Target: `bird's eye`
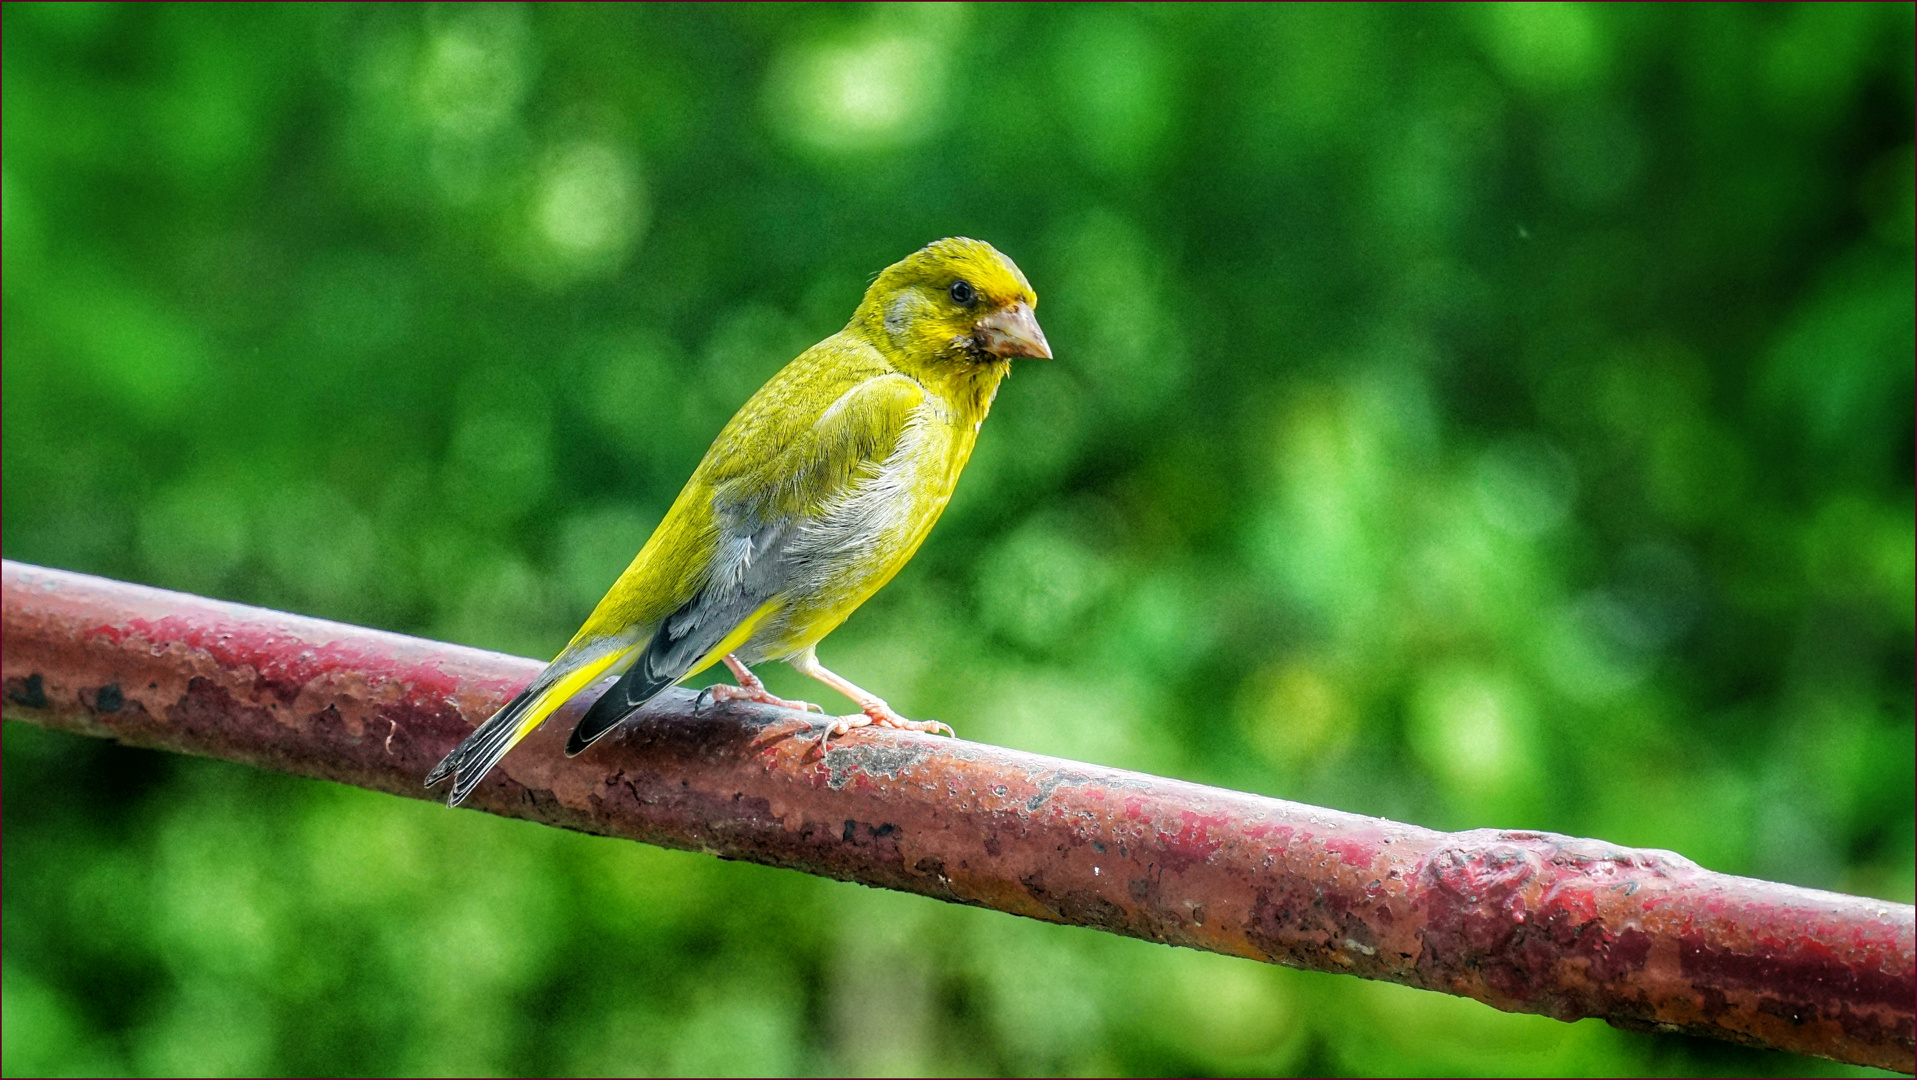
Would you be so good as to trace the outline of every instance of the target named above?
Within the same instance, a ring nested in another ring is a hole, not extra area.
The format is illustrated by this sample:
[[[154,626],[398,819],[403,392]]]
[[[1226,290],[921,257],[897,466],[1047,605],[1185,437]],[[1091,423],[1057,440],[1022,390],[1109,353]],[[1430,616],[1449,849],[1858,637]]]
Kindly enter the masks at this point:
[[[977,300],[977,292],[971,284],[963,280],[953,282],[948,291],[953,301],[962,306],[970,306]]]

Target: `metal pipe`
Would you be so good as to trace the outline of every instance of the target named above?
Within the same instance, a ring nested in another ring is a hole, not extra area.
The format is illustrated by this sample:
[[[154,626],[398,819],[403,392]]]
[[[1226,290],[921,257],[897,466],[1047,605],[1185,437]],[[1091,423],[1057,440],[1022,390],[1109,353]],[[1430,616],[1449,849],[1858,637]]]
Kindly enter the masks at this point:
[[[1321,971],[1341,972],[1469,997],[1500,1009],[1720,1038],[1912,1073],[1914,1064],[1913,907],[1713,873],[1677,855],[1543,833],[1488,830],[1453,833],[936,736],[863,729],[838,739],[819,757],[798,713],[738,704],[697,708],[690,692],[672,692],[577,760],[560,752],[578,703],[525,742],[472,796],[470,807],[578,830],[742,859],[1156,941]],[[7,561],[4,565],[3,669],[6,717],[139,745],[226,759],[417,798],[433,798],[419,783],[433,763],[540,670],[533,661]]]

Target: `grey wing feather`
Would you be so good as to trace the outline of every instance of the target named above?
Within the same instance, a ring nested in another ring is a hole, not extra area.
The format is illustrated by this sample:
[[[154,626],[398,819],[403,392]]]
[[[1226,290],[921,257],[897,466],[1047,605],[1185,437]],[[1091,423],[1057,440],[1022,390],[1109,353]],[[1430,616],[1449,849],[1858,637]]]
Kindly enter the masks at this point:
[[[777,592],[784,583],[782,551],[788,528],[782,524],[764,526],[747,535],[734,534],[722,543],[708,583],[689,601],[661,622],[650,643],[628,671],[584,714],[567,741],[567,755],[576,755],[612,729],[627,716],[687,674],[691,668]]]

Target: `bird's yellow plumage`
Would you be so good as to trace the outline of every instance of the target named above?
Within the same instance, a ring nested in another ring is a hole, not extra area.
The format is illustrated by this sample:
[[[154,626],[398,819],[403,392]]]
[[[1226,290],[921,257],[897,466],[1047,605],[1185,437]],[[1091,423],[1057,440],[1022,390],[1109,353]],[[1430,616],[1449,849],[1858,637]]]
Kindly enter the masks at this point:
[[[582,718],[567,747],[576,754],[663,689],[724,659],[742,685],[717,688],[717,696],[790,704],[767,694],[745,665],[780,658],[855,700],[862,712],[829,722],[824,737],[869,723],[927,731],[943,725],[902,720],[883,701],[819,666],[813,648],[910,560],[945,507],[1012,357],[1051,355],[1033,314],[1037,299],[1017,266],[986,243],[959,238],[937,241],[881,272],[844,329],[802,353],[761,388],[725,426],[654,533],[559,656],[527,689],[480,727],[432,771],[426,783],[455,777],[449,801],[456,806],[511,747],[572,696],[609,672],[623,675]]]

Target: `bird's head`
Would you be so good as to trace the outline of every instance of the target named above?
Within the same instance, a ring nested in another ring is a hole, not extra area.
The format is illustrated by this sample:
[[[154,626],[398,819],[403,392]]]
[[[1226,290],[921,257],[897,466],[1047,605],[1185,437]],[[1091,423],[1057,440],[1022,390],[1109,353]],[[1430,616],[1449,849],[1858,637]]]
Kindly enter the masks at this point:
[[[911,366],[985,366],[1002,372],[1012,357],[1051,358],[1050,348],[1033,312],[1037,299],[1025,276],[1010,259],[985,242],[962,238],[939,239],[882,271],[868,289],[852,324],[898,359]]]

